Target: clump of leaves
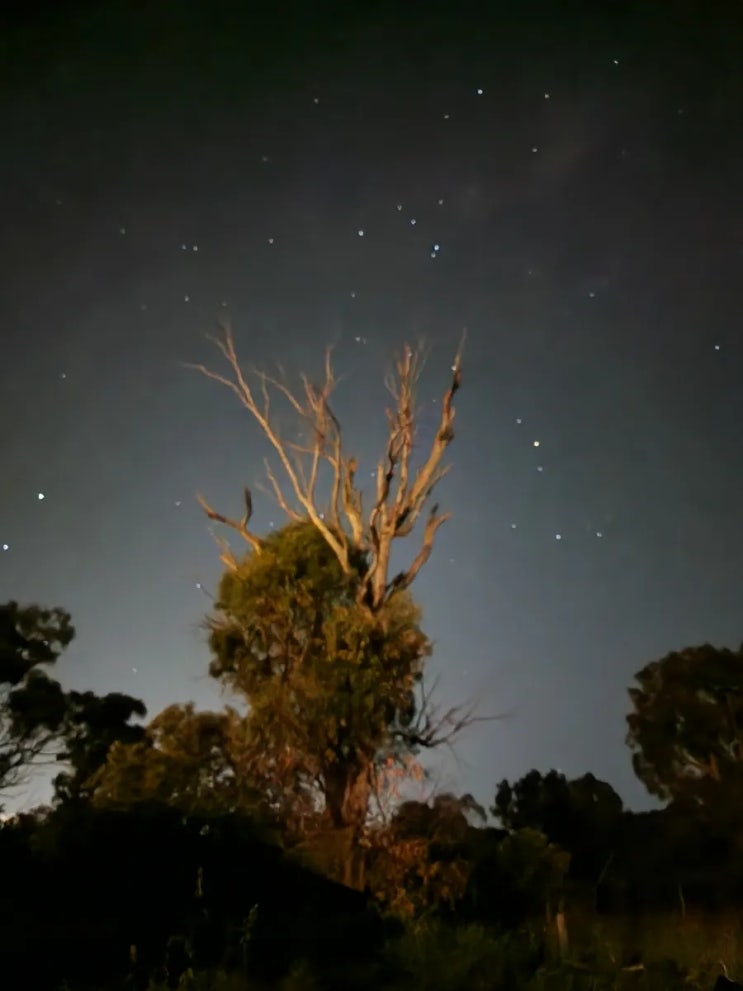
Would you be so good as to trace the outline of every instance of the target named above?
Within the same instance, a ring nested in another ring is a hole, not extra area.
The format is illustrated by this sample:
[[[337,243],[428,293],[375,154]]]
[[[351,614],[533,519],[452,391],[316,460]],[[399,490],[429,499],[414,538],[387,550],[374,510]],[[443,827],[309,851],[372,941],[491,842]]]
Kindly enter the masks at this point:
[[[321,797],[335,827],[365,820],[371,791],[371,768],[382,751],[405,749],[410,742],[406,732],[416,716],[415,689],[432,646],[420,628],[420,610],[406,591],[398,592],[374,615],[358,603],[356,585],[362,570],[360,561],[353,579],[344,573],[327,542],[310,522],[293,522],[266,538],[260,551],[248,555],[236,569],[228,569],[221,580],[215,612],[210,619],[211,674],[244,698],[249,707],[245,750],[252,773],[277,794],[293,794],[309,815]],[[355,776],[362,781],[357,806],[350,809],[350,784]]]

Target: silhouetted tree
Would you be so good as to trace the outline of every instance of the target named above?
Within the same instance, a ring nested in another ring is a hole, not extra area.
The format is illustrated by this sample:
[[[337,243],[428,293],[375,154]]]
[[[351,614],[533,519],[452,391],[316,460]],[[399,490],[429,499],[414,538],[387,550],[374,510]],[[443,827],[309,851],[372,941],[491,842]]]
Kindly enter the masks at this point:
[[[50,677],[49,670],[75,636],[70,615],[60,608],[45,609],[35,605],[23,607],[12,601],[0,607],[0,794],[20,785],[34,766],[64,763],[68,767],[55,778],[55,794],[58,801],[84,797],[84,784],[92,772],[105,761],[108,749],[114,740],[136,740],[143,730],[129,722],[134,716],[143,716],[146,710],[142,702],[127,695],[112,693],[102,697],[90,692],[65,691],[58,681]]]
[[[492,813],[509,830],[531,829],[541,832],[550,841],[571,854],[571,875],[582,880],[596,880],[615,849],[623,810],[622,801],[613,788],[590,773],[569,781],[562,773],[552,770],[545,775],[533,770],[512,785],[504,779],[498,786]]]
[[[634,708],[627,718],[629,729],[627,740],[633,754],[633,766],[650,793],[666,801],[681,803],[709,815],[739,818],[743,810],[743,652],[706,645],[671,653],[645,666],[635,677],[637,684],[628,690]]]
[[[73,639],[74,631],[69,614],[58,608],[44,609],[36,605],[23,607],[12,601],[0,606],[0,794],[20,784],[32,765],[54,760],[67,711],[66,696],[58,682],[50,678],[48,671]]]
[[[142,701],[125,694],[114,692],[101,697],[90,691],[84,692],[71,691],[66,693],[67,711],[65,716],[63,733],[64,743],[62,750],[57,755],[57,760],[65,762],[69,768],[57,775],[54,781],[55,798],[58,803],[87,799],[90,795],[90,780],[96,771],[105,765],[110,748],[115,745],[132,745],[143,738],[145,731],[143,725],[130,722],[134,717],[146,717],[146,707]]]

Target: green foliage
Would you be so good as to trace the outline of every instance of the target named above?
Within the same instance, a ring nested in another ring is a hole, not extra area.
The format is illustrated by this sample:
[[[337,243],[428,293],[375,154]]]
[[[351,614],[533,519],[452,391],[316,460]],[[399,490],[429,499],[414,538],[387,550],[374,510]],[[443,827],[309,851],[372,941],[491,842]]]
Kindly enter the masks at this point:
[[[146,707],[142,701],[121,693],[109,693],[103,697],[91,692],[66,692],[67,710],[64,731],[64,746],[57,758],[69,764],[69,769],[57,775],[54,782],[55,798],[59,802],[89,797],[88,781],[106,762],[110,749],[114,746],[133,745],[144,737],[144,727],[130,722],[132,718],[146,716]]]
[[[311,803],[318,787],[338,827],[365,818],[369,792],[368,770],[380,753],[404,748],[405,729],[415,717],[415,688],[431,646],[419,627],[420,611],[406,591],[394,594],[376,616],[357,603],[358,581],[345,575],[323,537],[310,522],[291,523],[267,538],[261,552],[247,555],[237,571],[228,570],[221,580],[215,612],[209,620],[212,675],[248,701],[247,748],[252,754],[252,771],[278,791],[291,792]],[[350,791],[358,780],[362,785],[355,807],[351,809]],[[363,562],[355,560],[356,575]]]
[[[632,751],[635,771],[651,793],[664,800],[676,800],[737,817],[743,813],[743,687],[743,650],[733,651],[706,645],[669,654],[645,666],[635,677],[638,686],[629,689],[634,711],[627,716],[629,729],[627,741]]]
[[[526,828],[509,835],[502,840],[497,851],[498,880],[500,884],[521,902],[527,915],[540,913],[546,904],[557,899],[563,887],[564,879],[569,867],[570,855],[549,842],[543,834],[532,829]]]
[[[385,909],[404,919],[420,918],[455,908],[465,895],[472,868],[469,844],[471,830],[470,818],[477,817],[483,823],[486,815],[469,794],[459,798],[450,794],[439,794],[429,803],[409,801],[402,804],[389,824],[370,832],[367,880],[370,891]]]
[[[154,718],[144,730],[142,738],[133,743],[117,742],[110,749],[107,761],[88,782],[95,805],[102,807],[132,807],[142,803],[161,803],[190,814],[238,811],[254,811],[262,805],[257,790],[251,787],[249,777],[241,773],[241,748],[245,719],[232,709],[227,707],[222,713],[196,712],[193,703],[169,706]]]
[[[529,932],[502,933],[494,932],[476,924],[454,927],[431,920],[409,927],[401,938],[391,943],[386,954],[393,976],[389,986],[392,991],[488,991],[504,988],[516,989],[525,988],[538,963],[539,947]]]

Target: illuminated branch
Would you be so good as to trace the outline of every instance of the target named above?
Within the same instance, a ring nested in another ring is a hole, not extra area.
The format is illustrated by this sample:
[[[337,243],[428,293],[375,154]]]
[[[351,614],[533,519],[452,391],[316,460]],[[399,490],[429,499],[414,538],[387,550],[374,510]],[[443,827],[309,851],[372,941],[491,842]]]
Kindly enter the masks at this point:
[[[226,327],[222,338],[214,339],[231,372],[231,377],[215,372],[201,364],[188,366],[230,389],[255,420],[277,456],[285,475],[284,487],[266,461],[267,477],[280,507],[291,520],[309,518],[334,552],[345,574],[352,576],[352,559],[365,554],[369,562],[359,584],[358,600],[376,614],[393,592],[410,586],[431,554],[437,529],[451,516],[432,507],[423,529],[421,545],[410,566],[390,581],[389,576],[392,541],[411,534],[433,490],[449,470],[442,462],[453,436],[454,397],[461,384],[461,345],[453,361],[451,383],[444,394],[438,426],[424,461],[413,476],[412,460],[416,435],[415,391],[422,367],[421,351],[406,347],[385,382],[394,404],[387,411],[388,435],[384,454],[377,465],[375,499],[365,519],[361,489],[356,485],[357,460],[344,451],[341,426],[329,402],[336,384],[330,348],[325,353],[324,381],[318,388],[303,374],[301,394],[294,393],[282,380],[253,369],[257,387],[252,386],[238,361],[231,329]],[[287,401],[294,412],[310,430],[310,441],[301,445],[281,438],[271,408],[271,390]],[[239,522],[218,514],[199,496],[200,503],[210,518],[237,531],[257,553],[263,542],[246,527],[251,513]],[[331,494],[327,514],[318,506],[316,490],[322,464],[330,470]],[[234,567],[234,559],[227,551],[222,558]],[[299,508],[290,505],[289,493]]]

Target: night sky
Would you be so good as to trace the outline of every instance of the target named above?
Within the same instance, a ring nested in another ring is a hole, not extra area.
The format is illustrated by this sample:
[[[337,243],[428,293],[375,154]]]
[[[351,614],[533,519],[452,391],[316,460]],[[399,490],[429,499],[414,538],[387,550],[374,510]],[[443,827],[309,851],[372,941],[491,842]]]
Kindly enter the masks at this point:
[[[71,612],[78,636],[57,667],[64,685],[141,696],[153,715],[172,701],[221,706],[200,624],[222,567],[196,492],[224,513],[240,515],[242,485],[253,486],[257,531],[282,524],[281,512],[259,491],[265,443],[231,393],[183,366],[186,361],[222,366],[207,338],[229,314],[244,362],[315,373],[330,343],[343,381],[335,403],[351,446],[371,472],[384,435],[384,377],[398,348],[423,336],[430,350],[421,386],[423,434],[430,436],[463,327],[468,329],[450,472],[438,495],[453,513],[414,588],[436,647],[432,665],[444,701],[477,698],[482,712],[508,715],[473,728],[439,770],[438,785],[491,802],[496,782],[536,767],[607,778],[632,808],[649,805],[624,746],[627,687],[638,668],[672,650],[707,641],[736,648],[743,639],[743,422],[741,290],[743,267],[743,20],[732,3],[311,4],[156,3],[53,4],[7,21],[0,30],[1,408],[0,598],[62,606]],[[22,798],[29,805],[48,797],[38,781]]]

